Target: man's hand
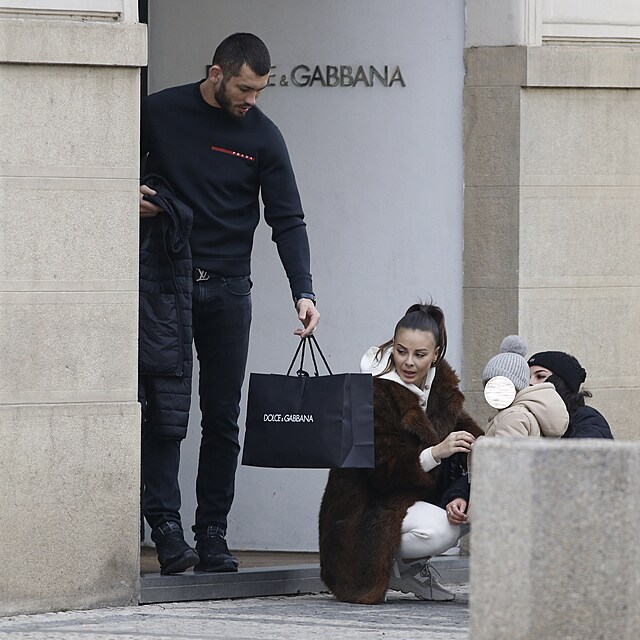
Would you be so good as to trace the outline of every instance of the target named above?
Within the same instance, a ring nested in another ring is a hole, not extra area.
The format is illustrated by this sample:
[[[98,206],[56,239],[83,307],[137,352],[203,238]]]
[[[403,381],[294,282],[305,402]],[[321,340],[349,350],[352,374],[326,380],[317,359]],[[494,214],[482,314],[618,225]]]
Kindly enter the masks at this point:
[[[300,298],[296,304],[296,309],[298,313],[298,317],[304,326],[304,329],[297,329],[294,333],[302,338],[310,335],[318,324],[320,317],[320,315],[314,303],[309,299],[305,298]]]
[[[156,194],[156,191],[150,188],[146,185],[141,185],[140,188],[139,204],[140,218],[149,218],[157,216],[162,210],[160,207],[148,201],[143,199],[144,194],[152,196]]]

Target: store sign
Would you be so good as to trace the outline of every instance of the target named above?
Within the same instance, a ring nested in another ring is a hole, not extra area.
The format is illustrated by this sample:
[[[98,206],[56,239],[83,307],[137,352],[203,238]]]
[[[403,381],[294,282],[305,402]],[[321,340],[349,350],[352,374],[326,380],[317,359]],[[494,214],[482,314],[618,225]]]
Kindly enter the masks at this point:
[[[268,86],[281,86],[310,87],[315,85],[325,87],[354,87],[358,86],[369,87],[378,86],[391,87],[395,84],[402,87],[407,87],[399,66],[391,67],[387,65],[380,67],[360,65],[356,67],[349,65],[328,65],[324,66],[318,65],[312,66],[300,64],[291,69],[288,73],[279,74],[276,65],[272,66]]]
[[[399,66],[393,66],[385,65],[380,67],[360,65],[356,67],[349,65],[319,65],[311,66],[303,64],[298,64],[286,73],[281,73],[276,66],[272,65],[267,86],[296,87],[310,87],[314,86],[331,87],[372,87],[376,86],[389,87],[396,85],[405,88],[406,84]],[[207,65],[207,77],[211,66]]]

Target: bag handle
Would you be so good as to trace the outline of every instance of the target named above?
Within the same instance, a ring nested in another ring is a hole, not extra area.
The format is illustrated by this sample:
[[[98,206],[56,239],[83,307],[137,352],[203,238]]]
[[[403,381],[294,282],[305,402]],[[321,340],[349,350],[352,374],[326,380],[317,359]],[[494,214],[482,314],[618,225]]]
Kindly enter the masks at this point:
[[[295,373],[300,377],[304,376],[308,376],[308,373],[304,372],[302,368],[304,363],[304,356],[306,345],[306,338],[302,338],[299,343],[293,358],[286,373],[287,377],[289,375],[298,356],[302,348],[300,369]]]
[[[304,370],[304,359],[307,343],[308,342],[314,368],[314,375],[319,377],[319,372],[314,349],[314,345],[320,355],[325,366],[329,374],[333,376],[333,374],[324,355],[321,350],[315,336],[312,334],[301,339],[296,351],[287,371],[286,375],[289,375],[299,354],[300,354],[300,366],[296,373],[297,377],[308,377],[309,373]]]
[[[314,344],[317,350],[320,355],[325,366],[330,375],[333,375],[328,363],[321,349],[320,348],[315,335],[311,334],[308,338],[310,341],[310,350],[314,361],[314,365],[316,365],[316,373],[317,371],[317,366],[315,361],[315,357],[312,344],[313,346]]]

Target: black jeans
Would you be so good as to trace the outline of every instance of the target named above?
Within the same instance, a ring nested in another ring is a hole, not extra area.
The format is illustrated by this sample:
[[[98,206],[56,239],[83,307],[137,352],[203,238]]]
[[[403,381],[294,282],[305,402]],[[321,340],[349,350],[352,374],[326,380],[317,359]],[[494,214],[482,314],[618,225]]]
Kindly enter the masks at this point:
[[[159,438],[152,425],[146,422],[143,416],[141,449],[142,475],[142,512],[150,527],[154,529],[164,522],[171,521],[181,525],[180,513],[181,497],[178,482],[178,476],[181,440],[175,439]]]
[[[228,515],[234,496],[236,467],[239,451],[238,424],[241,390],[244,379],[247,360],[252,312],[251,297],[251,279],[247,277],[219,278],[194,283],[193,302],[193,319],[194,339],[200,368],[199,389],[202,434],[200,446],[196,487],[197,505],[193,530],[197,539],[205,535],[208,526],[215,525],[226,532]]]
[[[238,423],[241,390],[245,373],[251,321],[251,281],[248,276],[227,278],[212,276],[209,280],[194,283],[193,298],[193,327],[195,344],[200,367],[199,393],[202,416],[202,435],[200,447],[196,491],[198,505],[193,530],[197,538],[204,536],[209,525],[215,525],[226,532],[228,514],[234,497],[235,475],[239,450]],[[143,513],[152,529],[166,521],[181,523],[179,512],[181,500],[178,478],[181,440],[160,439],[143,426],[142,438],[143,500]]]

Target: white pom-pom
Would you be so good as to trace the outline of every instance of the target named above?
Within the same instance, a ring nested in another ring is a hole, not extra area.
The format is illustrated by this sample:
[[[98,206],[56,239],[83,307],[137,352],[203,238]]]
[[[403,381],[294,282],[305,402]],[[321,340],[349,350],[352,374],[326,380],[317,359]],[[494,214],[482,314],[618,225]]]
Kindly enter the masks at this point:
[[[502,342],[500,349],[502,353],[508,353],[506,352],[516,353],[524,357],[526,355],[528,347],[524,340],[520,336],[516,335],[507,336]]]

